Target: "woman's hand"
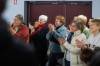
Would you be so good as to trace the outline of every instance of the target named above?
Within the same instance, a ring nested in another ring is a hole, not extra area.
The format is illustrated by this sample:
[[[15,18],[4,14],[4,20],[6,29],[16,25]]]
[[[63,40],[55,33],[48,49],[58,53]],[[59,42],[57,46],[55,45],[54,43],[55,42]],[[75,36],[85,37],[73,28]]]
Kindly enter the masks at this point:
[[[12,35],[16,34],[16,32],[11,26],[10,31]]]
[[[76,43],[78,48],[85,48],[86,46],[84,42],[77,39],[76,38]]]
[[[55,26],[53,24],[50,24],[48,25],[49,31],[55,31]]]
[[[65,43],[65,39],[63,38],[58,38],[58,41],[61,45]]]

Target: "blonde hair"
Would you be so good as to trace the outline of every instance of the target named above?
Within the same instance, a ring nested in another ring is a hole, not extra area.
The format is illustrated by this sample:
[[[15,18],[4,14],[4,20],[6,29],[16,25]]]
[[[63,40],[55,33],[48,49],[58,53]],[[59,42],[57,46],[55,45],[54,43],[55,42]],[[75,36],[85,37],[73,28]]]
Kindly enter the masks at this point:
[[[83,23],[85,26],[87,22],[87,17],[84,15],[79,15],[78,14],[77,19],[80,19]]]
[[[82,22],[78,21],[77,21],[75,22],[74,22],[79,30],[82,32],[83,32],[84,28],[84,24]]]

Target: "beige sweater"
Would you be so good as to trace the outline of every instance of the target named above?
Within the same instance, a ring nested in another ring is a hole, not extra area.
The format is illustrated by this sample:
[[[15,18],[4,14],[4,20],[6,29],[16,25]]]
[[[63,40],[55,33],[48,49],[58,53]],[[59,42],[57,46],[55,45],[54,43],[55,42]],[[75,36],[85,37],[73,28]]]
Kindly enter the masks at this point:
[[[66,41],[63,45],[68,51],[70,56],[69,56],[71,64],[71,66],[85,66],[85,65],[80,59],[80,48],[77,47],[76,43],[76,39],[86,41],[86,36],[82,33],[80,31],[76,31],[73,36],[72,39],[71,44],[70,44]]]

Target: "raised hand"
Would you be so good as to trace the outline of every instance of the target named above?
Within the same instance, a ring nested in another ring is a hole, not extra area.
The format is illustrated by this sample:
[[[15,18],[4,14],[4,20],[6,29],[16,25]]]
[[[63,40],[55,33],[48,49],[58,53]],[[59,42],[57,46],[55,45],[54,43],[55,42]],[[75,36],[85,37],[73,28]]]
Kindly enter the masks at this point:
[[[60,43],[61,45],[65,43],[65,39],[63,38],[58,38],[59,45]]]
[[[55,26],[52,24],[50,24],[48,25],[49,31],[54,31],[55,30]]]

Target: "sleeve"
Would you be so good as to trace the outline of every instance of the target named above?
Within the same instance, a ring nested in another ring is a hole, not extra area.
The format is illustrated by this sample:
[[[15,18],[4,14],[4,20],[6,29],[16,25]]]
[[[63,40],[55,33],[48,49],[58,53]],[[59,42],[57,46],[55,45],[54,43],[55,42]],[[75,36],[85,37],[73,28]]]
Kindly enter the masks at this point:
[[[67,29],[62,29],[58,31],[53,31],[52,33],[53,37],[57,39],[60,38],[66,38],[68,34],[68,33]]]
[[[67,42],[66,41],[63,45],[67,50],[73,53],[79,53],[80,52],[80,48],[75,47],[75,45],[72,45]]]
[[[72,52],[72,53],[79,53],[80,52],[81,48],[78,48],[76,44],[69,44],[68,42],[66,42],[63,44],[64,45],[64,47],[70,51],[70,52]],[[82,34],[76,38],[76,39],[82,40],[83,42],[86,43],[86,36],[84,34]],[[74,39],[74,41],[76,40]],[[80,38],[82,38],[80,39]],[[73,40],[73,39],[72,40]]]
[[[51,32],[48,32],[46,35],[46,39],[49,40],[50,40],[51,36]]]
[[[15,36],[22,37],[24,38],[29,36],[29,32],[28,28],[25,28],[19,32],[15,34]]]

